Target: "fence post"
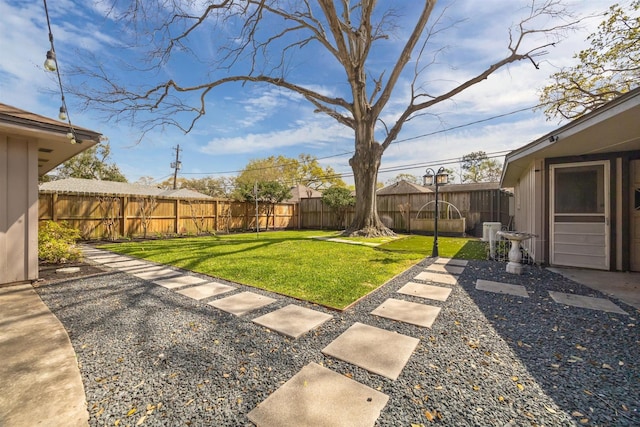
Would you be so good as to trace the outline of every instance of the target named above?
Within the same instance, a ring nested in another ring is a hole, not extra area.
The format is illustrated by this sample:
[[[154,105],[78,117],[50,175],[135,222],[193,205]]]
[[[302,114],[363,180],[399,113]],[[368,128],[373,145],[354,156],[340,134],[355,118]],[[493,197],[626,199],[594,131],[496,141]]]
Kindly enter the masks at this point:
[[[179,234],[179,227],[180,217],[179,213],[180,201],[179,199],[175,199],[174,208],[174,234]]]
[[[122,211],[120,228],[119,232],[121,237],[126,237],[128,229],[127,225],[128,217],[127,219],[128,197],[126,196],[122,196],[121,201]]]
[[[51,203],[51,213],[52,221],[57,222],[57,218],[58,216],[57,212],[58,198],[58,193],[54,193],[52,194]]]

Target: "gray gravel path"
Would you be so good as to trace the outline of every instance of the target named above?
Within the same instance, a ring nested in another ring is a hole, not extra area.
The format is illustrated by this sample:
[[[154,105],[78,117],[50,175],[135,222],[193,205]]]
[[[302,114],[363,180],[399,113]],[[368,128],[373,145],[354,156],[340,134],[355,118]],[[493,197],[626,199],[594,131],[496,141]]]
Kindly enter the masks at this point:
[[[76,279],[38,288],[38,293],[67,329],[79,360],[93,426],[115,425],[174,426],[252,426],[245,415],[307,364],[313,361],[391,396],[378,421],[377,426],[445,425],[450,426],[547,426],[578,425],[627,426],[640,425],[640,339],[637,310],[616,301],[630,316],[557,305],[548,295],[549,290],[600,297],[604,295],[538,267],[526,267],[521,277],[504,273],[504,264],[487,261],[470,261],[446,302],[427,301],[443,308],[431,329],[396,322],[368,314],[389,297],[424,303],[423,299],[395,293],[433,261],[428,259],[399,276],[343,314],[278,295],[276,303],[239,318],[206,305],[207,300],[198,301],[118,271],[86,279]],[[419,338],[420,343],[397,380],[393,381],[324,355],[320,351],[356,321]],[[293,303],[332,314],[334,318],[295,341],[252,323],[251,319]],[[530,292],[529,299],[478,291],[474,285],[477,278],[524,285]],[[238,285],[239,291],[247,290],[274,297],[274,294]]]

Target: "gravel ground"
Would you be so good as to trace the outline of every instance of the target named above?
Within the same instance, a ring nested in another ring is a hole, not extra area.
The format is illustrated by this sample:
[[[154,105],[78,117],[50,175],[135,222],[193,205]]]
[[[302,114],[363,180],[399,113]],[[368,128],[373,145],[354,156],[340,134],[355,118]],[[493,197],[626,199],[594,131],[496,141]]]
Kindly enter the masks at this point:
[[[90,413],[90,425],[221,426],[251,426],[246,414],[311,361],[316,362],[391,396],[377,422],[378,426],[446,425],[451,426],[554,426],[571,425],[640,426],[640,339],[637,310],[618,302],[631,316],[567,307],[553,302],[546,291],[553,290],[591,296],[603,295],[541,268],[528,266],[520,277],[505,273],[504,264],[487,261],[470,261],[447,302],[428,302],[443,307],[432,328],[421,328],[368,314],[390,296],[420,303],[424,300],[394,293],[432,261],[427,259],[342,313],[276,295],[277,303],[239,318],[169,290],[124,273],[112,272],[84,279],[78,278],[39,287],[36,291],[66,327],[78,357]],[[324,355],[320,351],[356,321],[419,338],[420,344],[395,382]],[[249,320],[292,303],[333,314],[333,319],[295,341],[253,323]],[[480,278],[526,285],[531,298],[522,298],[476,291],[473,284]],[[263,291],[238,286],[240,290]]]

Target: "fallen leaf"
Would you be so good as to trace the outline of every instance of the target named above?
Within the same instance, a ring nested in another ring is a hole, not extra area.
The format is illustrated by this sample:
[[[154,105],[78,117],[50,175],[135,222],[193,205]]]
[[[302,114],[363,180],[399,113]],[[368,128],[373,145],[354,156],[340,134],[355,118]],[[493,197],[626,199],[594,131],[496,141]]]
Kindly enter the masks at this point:
[[[101,407],[99,411],[95,413],[95,417],[97,417],[101,416],[104,412],[105,411],[104,407]]]
[[[512,376],[511,379],[512,381],[517,382],[519,379],[519,377],[517,376]]]
[[[475,385],[474,384],[473,389],[474,391],[478,391],[480,388],[479,386]]]
[[[136,413],[137,412],[137,408],[133,407],[135,408],[130,409],[127,413],[127,417],[129,417]]]
[[[143,416],[137,421],[136,426],[139,426],[144,423],[145,419],[146,419],[146,415]]]
[[[582,390],[584,391],[584,393],[590,396],[594,395],[593,394],[592,392],[586,389]]]
[[[518,340],[520,341],[517,341],[517,343],[518,347],[522,347],[523,345],[522,341]]]
[[[576,344],[575,348],[576,346],[576,350],[577,349],[581,351],[585,351],[588,349],[579,344]]]
[[[186,406],[187,406],[194,402],[194,399],[193,398],[189,400],[183,405]]]
[[[585,415],[578,411],[573,411],[571,414],[572,416],[577,417],[582,417]]]
[[[444,388],[441,386],[437,386],[433,388],[436,390],[441,390]]]
[[[431,412],[427,410],[425,410],[424,414],[428,421],[432,422],[434,419],[433,413],[432,415]]]
[[[238,397],[237,402],[239,405],[243,403],[243,399],[242,398],[239,398]]]
[[[613,368],[612,369],[611,365],[604,363],[602,365],[603,370],[604,369],[608,369],[612,370]]]
[[[114,426],[119,426],[121,421],[119,420],[121,419],[117,419],[114,423]]]
[[[351,379],[353,376],[353,374],[351,373],[345,373],[344,376]]]
[[[414,389],[421,389],[421,385],[420,384],[416,384],[414,387]]]
[[[417,424],[413,423],[412,422],[411,427],[425,427],[424,424]]]
[[[503,402],[505,400],[503,396],[498,396],[498,401]]]
[[[619,366],[624,366],[624,362],[622,361],[620,361],[618,362]]]
[[[546,405],[544,405],[545,409],[550,413],[555,414],[557,413],[554,409]]]
[[[581,420],[580,418],[580,423],[585,424],[586,424],[590,421],[589,420],[588,418],[582,418]]]
[[[523,391],[525,387],[522,384],[518,383],[517,386],[517,388],[521,391]]]

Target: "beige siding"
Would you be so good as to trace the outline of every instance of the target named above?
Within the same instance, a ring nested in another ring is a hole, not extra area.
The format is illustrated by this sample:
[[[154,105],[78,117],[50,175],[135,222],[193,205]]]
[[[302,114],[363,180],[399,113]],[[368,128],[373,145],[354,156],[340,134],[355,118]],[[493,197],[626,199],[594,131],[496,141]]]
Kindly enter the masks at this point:
[[[515,209],[514,230],[535,234],[537,237],[523,242],[522,246],[526,249],[536,262],[543,262],[546,254],[546,241],[544,238],[543,223],[544,213],[544,193],[543,188],[544,178],[544,168],[542,160],[536,160],[530,164],[528,168],[521,176],[514,189],[515,203]]]
[[[37,280],[38,276],[37,229],[38,225],[37,142],[0,135],[0,284]]]

